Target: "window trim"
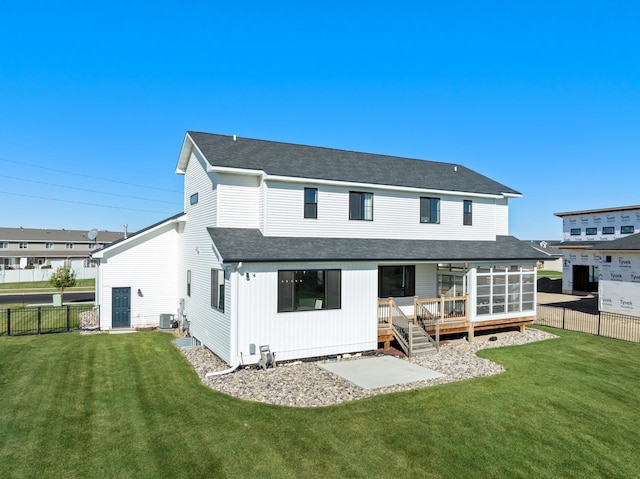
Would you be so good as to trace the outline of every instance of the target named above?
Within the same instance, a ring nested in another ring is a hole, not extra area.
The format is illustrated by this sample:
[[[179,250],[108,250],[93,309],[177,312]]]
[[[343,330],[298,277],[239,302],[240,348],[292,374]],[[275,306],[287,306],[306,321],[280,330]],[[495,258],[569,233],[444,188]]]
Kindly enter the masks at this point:
[[[349,220],[364,221],[373,221],[374,208],[373,201],[374,194],[372,192],[354,191],[349,191]],[[370,205],[367,205],[367,198],[370,199]]]
[[[304,209],[303,214],[304,218],[309,219],[317,219],[318,193],[318,188],[306,187],[304,189]],[[314,193],[314,197],[313,201],[308,201],[307,194],[312,192]]]
[[[278,270],[277,297],[277,312],[281,313],[317,311],[342,309],[342,269],[308,269],[306,270]],[[311,306],[300,307],[300,297],[296,295],[296,284],[299,280],[295,277],[312,271],[319,272],[323,272],[324,283],[323,300],[319,306],[316,300],[312,308]]]
[[[463,200],[463,225],[466,226],[472,226],[473,222],[473,204],[472,200]]]
[[[199,197],[198,192],[196,192],[190,195],[190,205],[194,205],[198,203],[199,199]]]
[[[427,224],[440,224],[440,203],[441,199],[434,197],[420,197],[420,223]],[[434,211],[434,205],[431,203],[435,203],[435,218],[436,219],[432,218]]]
[[[380,265],[378,268],[378,298],[399,297],[411,297],[415,296],[415,265]],[[399,288],[403,290],[401,295],[395,294],[387,294],[391,291],[391,286],[387,284],[385,285],[384,280],[385,276],[384,271],[388,271],[393,268],[402,268],[402,284]]]
[[[225,312],[225,295],[226,279],[224,270],[213,268],[211,270],[211,307],[223,313]]]

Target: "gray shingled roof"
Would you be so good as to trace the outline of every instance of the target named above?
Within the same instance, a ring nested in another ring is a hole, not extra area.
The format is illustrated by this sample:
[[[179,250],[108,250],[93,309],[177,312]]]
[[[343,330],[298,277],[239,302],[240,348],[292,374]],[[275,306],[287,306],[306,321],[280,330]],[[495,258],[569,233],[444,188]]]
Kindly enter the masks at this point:
[[[594,250],[617,251],[640,251],[640,233],[635,233],[635,234],[619,238],[614,240],[600,241],[568,241],[555,244],[555,246],[561,249],[587,249]]]
[[[409,187],[496,195],[509,194],[521,195],[518,191],[512,189],[461,165],[334,149],[243,138],[238,137],[235,142],[231,136],[188,131],[188,134],[212,166],[250,169],[263,171],[271,175]]]
[[[444,262],[486,260],[546,260],[548,256],[533,249],[527,242],[521,241],[511,236],[498,236],[496,241],[372,239],[348,238],[286,237],[266,237],[257,229],[223,228],[208,228],[209,234],[225,263],[241,262],[343,261],[433,261]]]
[[[93,241],[88,238],[88,234],[89,230],[78,230],[25,228],[18,228],[0,227],[0,241],[5,241],[14,242],[18,241],[31,242],[57,242],[92,243]],[[100,243],[110,243],[117,240],[123,236],[123,232],[98,231],[96,241]]]

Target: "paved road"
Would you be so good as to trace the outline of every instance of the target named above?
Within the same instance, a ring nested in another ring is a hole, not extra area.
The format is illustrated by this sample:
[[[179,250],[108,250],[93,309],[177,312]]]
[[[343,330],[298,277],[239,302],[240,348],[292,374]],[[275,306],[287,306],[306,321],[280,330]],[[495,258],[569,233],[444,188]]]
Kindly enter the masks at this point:
[[[0,295],[0,304],[53,304],[53,293],[26,293],[24,294],[14,294]],[[66,292],[63,297],[64,303],[89,302],[94,301],[95,292]]]

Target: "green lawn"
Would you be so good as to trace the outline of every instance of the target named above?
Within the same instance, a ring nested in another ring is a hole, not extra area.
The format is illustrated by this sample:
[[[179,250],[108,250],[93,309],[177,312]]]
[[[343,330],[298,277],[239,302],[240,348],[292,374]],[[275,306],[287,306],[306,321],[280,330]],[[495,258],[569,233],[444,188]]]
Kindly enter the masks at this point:
[[[59,292],[47,281],[34,281],[32,282],[24,282],[0,283],[0,293],[18,293],[34,291],[41,292]],[[65,291],[92,291],[95,287],[95,279],[78,279],[75,287],[65,289]]]
[[[34,337],[0,338],[0,461],[3,477],[126,478],[168,477],[237,478],[478,477],[533,478],[638,477],[640,469],[640,345],[554,329],[562,338],[523,346],[482,351],[482,355],[504,364],[506,374],[371,398],[339,406],[310,409],[287,408],[237,400],[204,387],[180,352],[171,345],[171,334],[156,332],[131,334],[81,336],[75,333]]]
[[[562,278],[562,272],[558,271],[550,270],[538,270],[537,273],[537,277],[539,278],[543,278],[545,277],[551,279],[557,279]]]

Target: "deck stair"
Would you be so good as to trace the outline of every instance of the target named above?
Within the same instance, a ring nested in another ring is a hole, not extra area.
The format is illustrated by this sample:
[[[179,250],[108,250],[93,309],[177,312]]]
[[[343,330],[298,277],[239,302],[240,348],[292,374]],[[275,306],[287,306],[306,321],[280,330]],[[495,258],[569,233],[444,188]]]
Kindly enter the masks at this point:
[[[410,323],[410,333],[412,336],[411,345],[412,343],[412,355],[422,354],[429,353],[436,353],[436,348],[430,339],[429,336],[422,326],[416,324]]]

